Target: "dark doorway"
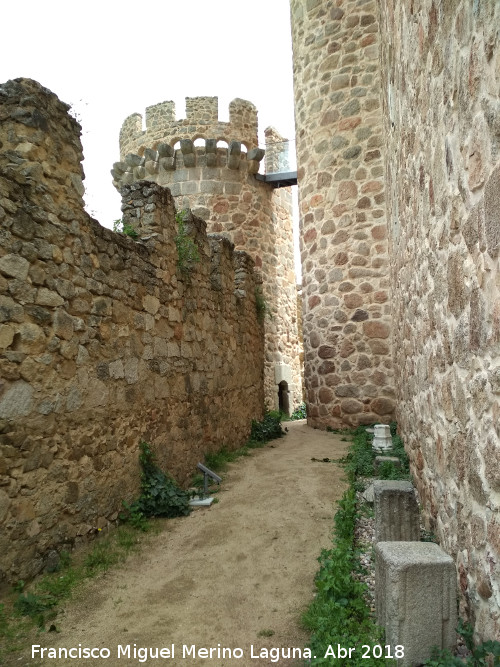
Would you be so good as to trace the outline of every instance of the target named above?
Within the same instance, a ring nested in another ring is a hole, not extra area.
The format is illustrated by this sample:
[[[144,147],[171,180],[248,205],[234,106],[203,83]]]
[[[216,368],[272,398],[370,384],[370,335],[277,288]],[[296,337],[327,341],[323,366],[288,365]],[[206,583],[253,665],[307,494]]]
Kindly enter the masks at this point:
[[[289,398],[288,383],[283,380],[278,385],[279,389],[278,393],[279,399],[279,410],[289,416],[290,414],[289,402]]]

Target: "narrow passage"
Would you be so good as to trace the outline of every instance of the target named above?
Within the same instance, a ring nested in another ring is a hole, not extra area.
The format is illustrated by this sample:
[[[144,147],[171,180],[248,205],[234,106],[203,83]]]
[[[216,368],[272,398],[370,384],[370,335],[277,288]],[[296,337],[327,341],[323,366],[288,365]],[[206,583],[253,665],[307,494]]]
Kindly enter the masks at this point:
[[[303,647],[309,638],[300,623],[300,616],[312,598],[314,576],[319,566],[317,560],[321,549],[330,547],[335,505],[345,489],[342,469],[335,463],[322,462],[324,458],[337,459],[344,455],[348,444],[337,435],[315,430],[302,421],[286,423],[288,434],[230,465],[223,481],[218,504],[195,510],[190,517],[168,521],[164,532],[153,538],[149,546],[129,558],[125,565],[91,582],[66,609],[57,622],[61,634],[40,634],[39,643],[45,647],[105,647],[111,651],[108,659],[86,660],[44,660],[39,664],[125,666],[141,664],[132,654],[134,647],[175,648],[175,659],[147,660],[146,665],[202,665],[214,667],[303,664],[289,660],[256,659],[251,657],[251,645],[255,656],[262,648]],[[214,652],[212,659],[183,657],[183,645],[199,648],[242,648],[242,659],[217,658]],[[131,658],[117,657],[118,647],[131,647]]]

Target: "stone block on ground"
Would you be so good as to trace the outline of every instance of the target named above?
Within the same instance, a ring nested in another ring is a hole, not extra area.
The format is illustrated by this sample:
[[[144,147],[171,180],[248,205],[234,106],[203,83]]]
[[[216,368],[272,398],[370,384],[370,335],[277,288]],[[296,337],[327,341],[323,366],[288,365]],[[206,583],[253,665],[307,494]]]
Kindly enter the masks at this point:
[[[420,537],[420,528],[419,509],[413,485],[408,481],[382,480],[375,480],[374,485],[375,532],[375,542],[408,541],[418,541]]]
[[[432,647],[436,646],[441,649],[452,649],[456,643],[457,606],[456,569],[453,559],[436,544],[423,542],[379,542],[375,548],[376,559],[375,596],[377,623],[385,629],[385,643],[394,648],[399,645],[404,647],[404,656],[397,663],[403,667],[420,664],[430,658]]]

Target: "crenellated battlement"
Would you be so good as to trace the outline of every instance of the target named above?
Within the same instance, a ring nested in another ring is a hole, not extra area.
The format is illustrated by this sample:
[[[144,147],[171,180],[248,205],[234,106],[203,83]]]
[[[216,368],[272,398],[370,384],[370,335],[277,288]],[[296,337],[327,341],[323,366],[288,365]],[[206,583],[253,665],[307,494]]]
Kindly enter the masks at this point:
[[[255,175],[259,170],[260,164],[265,154],[264,149],[254,148],[247,152],[241,141],[232,140],[227,147],[218,145],[216,139],[205,139],[205,146],[196,146],[191,139],[180,139],[180,149],[175,149],[167,143],[161,142],[154,148],[143,148],[140,154],[130,153],[118,162],[114,163],[111,171],[114,186],[119,189],[124,185],[129,185],[136,181],[146,179],[165,185],[174,182],[223,178],[219,170],[238,171]],[[226,180],[231,180],[231,176],[226,176]]]
[[[173,148],[178,141],[187,140],[193,141],[200,138],[210,141],[240,142],[249,150],[258,147],[258,128],[257,109],[250,101],[236,98],[229,105],[229,122],[218,120],[218,97],[186,97],[185,118],[176,120],[174,101],[165,101],[146,108],[145,117],[145,130],[143,130],[143,116],[135,112],[124,120],[120,133],[120,149],[121,161],[129,153],[142,154],[146,147],[157,148],[158,144],[167,144]]]
[[[296,311],[296,295],[292,237],[291,197],[286,188],[276,189],[270,183],[255,177],[260,172],[273,173],[289,169],[288,142],[273,127],[265,129],[265,149],[258,147],[257,109],[250,101],[235,98],[229,105],[229,122],[220,120],[217,97],[186,97],[185,118],[176,121],[174,102],[168,101],[146,108],[144,130],[141,115],[134,114],[125,120],[120,135],[120,160],[115,162],[111,171],[114,186],[120,191],[144,181],[169,189],[178,210],[191,209],[195,215],[205,220],[209,232],[218,234],[234,244],[237,251],[247,251],[254,262],[256,277],[262,281],[262,295],[266,302],[269,318],[264,321],[266,359],[264,374],[265,394],[268,406],[279,407],[279,391],[275,364],[284,364],[289,371],[288,403],[292,410],[302,397]],[[224,244],[212,255],[213,274],[210,279],[212,285],[220,284],[217,267],[228,261]],[[135,225],[128,217],[135,212],[124,204],[122,210],[128,223]]]

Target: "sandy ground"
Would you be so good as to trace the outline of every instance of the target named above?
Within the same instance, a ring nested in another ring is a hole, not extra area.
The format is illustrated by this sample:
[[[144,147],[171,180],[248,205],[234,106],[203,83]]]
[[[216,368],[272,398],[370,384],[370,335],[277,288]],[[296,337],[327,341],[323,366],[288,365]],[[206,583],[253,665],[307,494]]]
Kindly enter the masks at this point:
[[[343,471],[336,464],[312,461],[325,458],[338,459],[345,453],[347,443],[340,441],[340,436],[311,429],[302,421],[287,423],[288,435],[230,465],[218,494],[219,502],[210,508],[196,509],[191,516],[166,522],[166,528],[138,553],[131,556],[123,566],[89,583],[56,621],[61,633],[38,635],[42,647],[104,647],[110,650],[110,658],[45,659],[39,664],[125,666],[141,664],[140,653],[134,659],[134,648],[174,649],[174,656],[146,660],[146,665],[207,665],[211,667],[271,665],[298,665],[304,662],[263,653],[262,649],[304,647],[308,638],[300,623],[301,615],[315,594],[313,582],[321,549],[330,547],[335,503],[344,491]],[[196,650],[214,648],[211,659],[191,653],[193,644]],[[118,656],[119,647],[130,647],[130,658],[122,653]],[[221,654],[223,649],[241,649],[230,656]],[[35,664],[39,661],[21,659],[17,664]],[[262,636],[266,631],[273,631],[272,636]]]

